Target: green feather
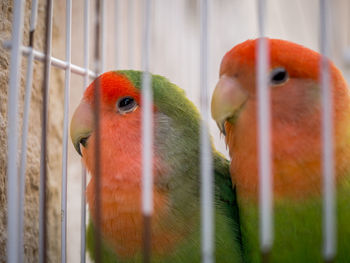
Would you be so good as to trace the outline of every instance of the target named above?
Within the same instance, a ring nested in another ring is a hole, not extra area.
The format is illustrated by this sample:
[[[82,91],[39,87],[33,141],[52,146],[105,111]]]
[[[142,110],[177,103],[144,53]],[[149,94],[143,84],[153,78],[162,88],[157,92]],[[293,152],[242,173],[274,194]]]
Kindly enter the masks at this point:
[[[303,200],[276,200],[274,204],[274,244],[269,256],[271,262],[284,262],[289,263],[299,262],[303,263],[312,262],[324,262],[322,250],[323,246],[322,241],[322,197]],[[337,204],[336,208],[337,212],[337,255],[334,262],[349,262],[350,240],[350,230],[349,226],[350,220],[350,186],[349,177],[344,179],[342,186],[337,188]],[[239,199],[242,235],[242,240],[244,251],[244,257],[247,262],[262,262],[259,246],[259,233],[258,208],[256,204],[251,204],[243,203]]]
[[[152,255],[152,262],[201,262],[200,203],[200,146],[199,142],[200,120],[200,115],[193,103],[186,98],[184,91],[161,76],[152,75],[153,100],[157,110],[155,114],[155,152],[168,166],[169,173],[154,181],[156,187],[165,191],[169,194],[169,214],[164,221],[164,225],[158,227],[184,229],[187,234],[176,246],[172,251],[165,255]],[[240,232],[238,221],[238,212],[234,189],[232,185],[229,170],[229,162],[212,147],[213,163],[213,170],[215,185],[215,256],[217,262],[242,262]],[[103,262],[142,262],[141,252],[128,260],[118,258],[113,249],[103,242]],[[123,74],[133,83],[136,88],[141,89],[142,72],[129,70],[116,72],[116,74]],[[87,248],[92,259],[94,255],[94,237],[93,225],[90,220],[87,232]]]

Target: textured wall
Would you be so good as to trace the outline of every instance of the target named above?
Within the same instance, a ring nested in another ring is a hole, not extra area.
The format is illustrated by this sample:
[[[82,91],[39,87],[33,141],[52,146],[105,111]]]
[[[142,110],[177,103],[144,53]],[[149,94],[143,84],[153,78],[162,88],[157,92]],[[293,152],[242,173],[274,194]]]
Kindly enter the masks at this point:
[[[26,262],[38,262],[38,247],[39,181],[40,157],[41,123],[42,91],[42,84],[43,68],[41,62],[35,62],[33,78],[33,82],[29,121],[27,160],[26,179],[25,212],[25,230],[24,238]],[[49,151],[47,167],[48,167],[48,227],[49,235],[48,254],[50,262],[59,262],[60,241],[60,209],[58,205],[60,196],[61,152],[62,129],[63,81],[62,74],[56,71],[52,71],[51,75],[49,111],[48,147]],[[6,262],[7,216],[7,154],[7,103],[10,55],[9,51],[3,48],[3,40],[11,39],[13,1],[5,0],[0,2],[0,83],[0,201],[0,262]],[[35,48],[42,51],[43,49],[45,26],[45,8],[44,1],[39,1],[38,22],[35,34]],[[25,76],[27,59],[23,57],[22,62],[19,101],[19,132],[21,132],[22,124]],[[31,1],[25,1],[25,11],[23,41],[24,45],[28,43],[29,25]],[[58,22],[54,19],[53,42],[64,36],[57,34]]]

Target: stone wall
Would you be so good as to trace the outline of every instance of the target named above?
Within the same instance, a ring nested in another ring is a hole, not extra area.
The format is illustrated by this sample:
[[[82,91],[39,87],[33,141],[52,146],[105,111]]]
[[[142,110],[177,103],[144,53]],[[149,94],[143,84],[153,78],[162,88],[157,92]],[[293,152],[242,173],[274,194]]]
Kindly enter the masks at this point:
[[[32,93],[29,118],[29,124],[27,158],[25,202],[24,241],[26,262],[38,262],[39,210],[39,191],[41,128],[42,91],[43,73],[43,63],[35,61],[34,66]],[[48,256],[49,262],[59,262],[60,253],[60,205],[60,188],[61,166],[61,149],[63,118],[62,112],[63,104],[63,74],[52,69],[50,85],[48,141],[48,189],[47,193],[48,199]],[[3,41],[11,39],[13,7],[13,1],[3,0],[0,4],[0,126],[0,223],[0,262],[6,262],[7,215],[7,105],[10,58],[10,51],[3,48]],[[45,31],[45,1],[39,1],[37,27],[35,33],[34,45],[37,50],[43,51]],[[18,123],[21,134],[22,123],[25,79],[27,60],[24,56],[22,62],[19,98],[18,97],[19,114]],[[31,1],[25,1],[23,44],[27,45],[28,41]],[[53,27],[53,42],[64,36],[56,33],[59,23],[54,18]]]

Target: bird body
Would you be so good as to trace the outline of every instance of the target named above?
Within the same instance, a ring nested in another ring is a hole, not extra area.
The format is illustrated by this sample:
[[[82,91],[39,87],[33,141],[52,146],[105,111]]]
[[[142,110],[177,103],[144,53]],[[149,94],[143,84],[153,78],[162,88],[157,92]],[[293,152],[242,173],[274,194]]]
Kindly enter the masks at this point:
[[[322,114],[320,79],[320,55],[314,51],[288,41],[267,38],[270,54],[269,79],[271,119],[271,160],[273,188],[274,242],[270,254],[270,262],[322,262],[323,235],[322,230],[322,182]],[[237,188],[244,255],[246,262],[261,262],[259,239],[259,201],[257,112],[256,61],[257,40],[249,40],[234,47],[223,58],[220,70],[220,79],[212,98],[212,114],[218,125],[226,134],[226,141],[232,159],[230,169],[233,182]],[[348,88],[339,70],[330,62],[331,87],[333,102],[334,157],[335,163],[337,234],[337,251],[336,262],[348,262],[350,247],[350,201],[350,184],[350,96]]]
[[[100,174],[101,195],[100,200],[100,227],[103,244],[102,262],[142,262],[142,246],[143,220],[141,195],[142,187],[142,112],[141,88],[142,72],[134,71],[117,71],[104,73],[88,87],[71,123],[71,137],[77,151],[81,152],[83,160],[92,177],[87,187],[87,198],[91,219],[87,232],[88,250],[94,258],[94,231],[96,202],[95,183],[95,135],[91,118],[93,112],[94,92],[97,81],[100,86],[101,95],[100,118],[100,147],[101,151]],[[154,138],[153,153],[153,178],[154,182],[153,193],[154,210],[151,221],[151,250],[152,262],[199,262],[201,257],[200,240],[200,186],[199,155],[200,151],[199,138],[200,117],[194,106],[185,96],[183,91],[163,77],[152,75],[152,87],[154,96],[153,115]],[[212,148],[214,161],[215,191],[215,201],[216,259],[220,262],[241,262],[240,246],[235,195],[230,178],[228,161]]]

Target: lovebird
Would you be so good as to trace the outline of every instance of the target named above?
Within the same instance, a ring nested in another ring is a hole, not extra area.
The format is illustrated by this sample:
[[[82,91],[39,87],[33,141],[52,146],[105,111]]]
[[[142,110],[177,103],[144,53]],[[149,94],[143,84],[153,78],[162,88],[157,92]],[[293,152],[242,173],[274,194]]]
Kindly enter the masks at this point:
[[[153,111],[154,142],[153,149],[153,173],[154,181],[153,194],[154,208],[151,221],[151,262],[201,262],[200,205],[200,146],[199,142],[200,116],[196,108],[186,97],[184,91],[160,75],[152,75],[152,87],[154,100]],[[101,187],[100,204],[100,227],[102,239],[102,262],[142,262],[142,241],[143,225],[141,193],[142,189],[142,119],[141,84],[143,72],[127,70],[106,72],[97,78],[100,88],[100,183]],[[241,245],[235,190],[230,179],[229,162],[212,147],[213,169],[215,184],[215,257],[217,262],[241,262]],[[95,144],[96,136],[94,126],[94,91],[96,84],[96,79],[86,90],[71,120],[70,133],[73,144],[91,175],[86,192],[91,219],[87,231],[87,249],[93,259],[94,255],[95,194]]]
[[[321,55],[303,46],[287,41],[276,39],[268,39],[270,61],[268,77],[270,94],[271,124],[271,155],[274,234],[272,249],[265,255],[260,254],[259,231],[259,179],[258,174],[257,89],[256,81],[257,39],[238,44],[225,54],[220,65],[220,77],[212,96],[211,107],[212,116],[221,131],[226,134],[225,139],[231,157],[230,172],[233,183],[236,187],[244,258],[245,262],[261,262],[264,256],[268,257],[269,262],[323,262],[322,205],[323,196],[322,161],[322,132],[321,128],[322,112],[320,77],[320,65]],[[350,97],[347,85],[341,73],[331,61],[330,64],[330,84],[333,100],[333,111],[334,146],[336,202],[336,254],[333,262],[350,262],[350,134]]]

